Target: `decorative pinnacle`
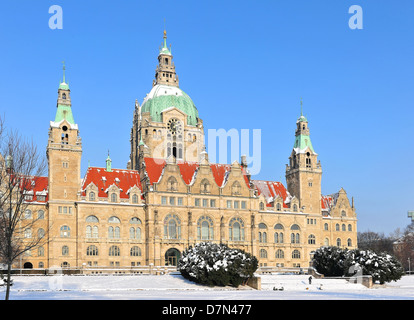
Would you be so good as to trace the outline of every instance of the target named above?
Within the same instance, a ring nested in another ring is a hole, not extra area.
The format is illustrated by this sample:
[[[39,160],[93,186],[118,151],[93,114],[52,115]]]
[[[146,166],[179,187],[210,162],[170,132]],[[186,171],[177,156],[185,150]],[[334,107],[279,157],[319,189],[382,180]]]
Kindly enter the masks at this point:
[[[300,101],[301,107],[301,116],[303,116],[303,103],[302,96]]]
[[[66,71],[65,65],[65,61],[62,61],[63,67],[63,83],[66,83],[65,78],[65,69]]]

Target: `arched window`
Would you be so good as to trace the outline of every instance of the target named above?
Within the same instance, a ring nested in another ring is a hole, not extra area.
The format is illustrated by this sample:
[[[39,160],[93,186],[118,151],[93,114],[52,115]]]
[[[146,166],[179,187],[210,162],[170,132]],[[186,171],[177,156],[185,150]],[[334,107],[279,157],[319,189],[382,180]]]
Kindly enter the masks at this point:
[[[276,209],[277,211],[281,211],[281,207],[282,207],[280,203],[277,203],[276,205]]]
[[[164,238],[167,239],[181,239],[181,222],[178,216],[174,214],[168,214],[164,220]]]
[[[32,211],[28,209],[25,210],[24,219],[32,219]]]
[[[171,144],[169,141],[167,144],[167,157],[171,156],[172,153]],[[168,138],[171,139],[171,136]]]
[[[99,223],[99,219],[95,216],[93,215],[91,215],[86,218],[86,222],[93,223]]]
[[[294,244],[299,244],[300,242],[300,234],[298,233],[291,233],[291,243]]]
[[[38,213],[38,218],[39,220],[43,220],[44,218],[44,211],[43,210],[39,210]]]
[[[347,241],[347,246],[350,246],[348,247],[352,246],[352,241],[349,237]]]
[[[298,211],[298,207],[297,204],[293,204],[293,212],[297,212]]]
[[[91,191],[90,193],[89,191],[89,201],[95,201],[95,192]]]
[[[39,228],[38,231],[38,238],[40,239],[44,237],[45,235],[45,230],[43,228]]]
[[[111,193],[111,202],[115,203],[119,200],[117,200],[118,198],[116,193]]]
[[[238,217],[237,217],[230,219],[229,228],[229,240],[234,241],[244,241],[245,234],[244,233],[244,223],[242,219]]]
[[[141,250],[138,246],[133,246],[130,250],[130,256],[135,257],[137,257],[142,255]]]
[[[214,226],[213,221],[210,217],[206,216],[202,216],[198,219],[197,224],[197,239],[200,240],[213,240],[214,238]]]
[[[66,98],[66,93],[63,93],[62,95],[62,99],[65,100],[66,100],[67,96]]]
[[[276,252],[275,257],[277,259],[284,259],[284,251],[282,249],[278,249]]]
[[[328,223],[325,223],[324,226],[324,230],[326,231],[330,230],[329,229]]]
[[[44,248],[45,247],[42,246],[38,247],[38,255],[39,257],[43,257],[44,255]]]
[[[341,239],[339,238],[337,238],[336,243],[337,247],[341,247]]]
[[[142,240],[141,239],[141,229],[139,227],[135,228],[134,227],[130,227],[130,239]]]
[[[260,223],[258,227],[260,228],[258,229],[262,231],[259,231],[259,242],[262,243],[267,243],[267,232],[263,230],[267,230],[267,228],[266,224],[262,223]]]
[[[335,230],[338,231],[340,231],[340,227],[339,224],[336,224],[335,226]]]
[[[316,243],[316,239],[315,235],[312,234],[308,236],[308,244],[314,244]]]
[[[346,231],[346,225],[344,224],[342,224],[342,231]]]
[[[300,230],[300,228],[297,224],[293,224],[291,227],[291,230]]]
[[[324,246],[329,246],[329,239],[327,238],[325,238],[324,242]]]
[[[298,250],[294,250],[292,253],[292,259],[300,259],[300,251]]]
[[[352,225],[350,224],[348,224],[348,231],[352,231]]]
[[[344,210],[341,211],[341,216],[344,217],[346,217],[346,211]]]
[[[108,220],[109,223],[121,223],[120,219],[119,218],[115,216],[111,216]]]
[[[277,243],[284,243],[284,236],[283,232],[284,228],[282,224],[279,223],[274,226],[275,231],[276,230],[277,230],[274,234],[274,242]]]
[[[262,258],[266,259],[267,257],[267,251],[264,249],[260,249],[260,250],[259,254],[260,258],[264,259]]]
[[[181,143],[179,144],[178,145],[178,159],[183,159],[183,147]]]
[[[137,204],[138,202],[138,195],[137,194],[133,194],[132,197],[132,202],[133,204]]]
[[[98,256],[98,248],[94,245],[92,245],[87,247],[87,251],[86,252],[87,256]]]
[[[60,230],[60,236],[63,237],[70,237],[70,228],[67,226],[65,225],[61,227]]]
[[[120,248],[118,246],[114,245],[110,247],[109,250],[109,256],[120,256]]]
[[[262,202],[260,202],[259,206],[259,210],[263,211],[264,209],[264,203]]]

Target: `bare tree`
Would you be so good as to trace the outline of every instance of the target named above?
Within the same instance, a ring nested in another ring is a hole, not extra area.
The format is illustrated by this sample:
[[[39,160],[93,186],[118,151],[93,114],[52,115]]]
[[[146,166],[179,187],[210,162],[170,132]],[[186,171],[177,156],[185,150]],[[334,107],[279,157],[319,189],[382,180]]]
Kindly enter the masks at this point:
[[[30,198],[33,191],[33,186],[38,178],[45,173],[46,163],[45,157],[40,155],[36,147],[33,142],[23,139],[18,133],[11,131],[6,133],[4,129],[4,122],[0,117],[0,258],[7,266],[7,286],[5,300],[9,299],[11,280],[11,272],[12,266],[18,257],[43,243],[47,241],[47,231],[43,234],[32,234],[32,231],[36,225],[37,219],[25,216],[27,208],[30,206]]]

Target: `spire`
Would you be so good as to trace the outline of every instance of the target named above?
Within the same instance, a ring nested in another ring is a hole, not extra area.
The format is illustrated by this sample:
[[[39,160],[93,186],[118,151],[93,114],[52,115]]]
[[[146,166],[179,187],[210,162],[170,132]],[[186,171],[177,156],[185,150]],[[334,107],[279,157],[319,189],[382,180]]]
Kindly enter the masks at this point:
[[[307,120],[305,116],[303,114],[303,101],[302,96],[300,101],[301,109],[301,114],[299,118],[298,117],[298,122],[307,122]]]
[[[167,33],[165,29],[164,31],[163,39],[163,43],[160,48],[158,58],[158,65],[156,69],[155,79],[153,81],[153,86],[160,84],[179,87],[178,77],[175,71],[175,66],[172,60],[173,58],[171,51],[171,46],[169,50],[167,43]]]
[[[109,154],[109,149],[108,152],[108,156],[106,160],[106,171],[108,172],[112,172],[112,170],[111,165],[112,161]]]
[[[166,30],[164,30],[163,41],[163,45],[160,51],[160,54],[171,55],[171,51],[168,49],[167,42],[167,34]]]
[[[65,63],[66,62],[62,61],[63,67],[63,81],[60,82],[59,89],[64,90],[69,90],[69,84],[67,83],[66,82],[65,70],[66,71]]]

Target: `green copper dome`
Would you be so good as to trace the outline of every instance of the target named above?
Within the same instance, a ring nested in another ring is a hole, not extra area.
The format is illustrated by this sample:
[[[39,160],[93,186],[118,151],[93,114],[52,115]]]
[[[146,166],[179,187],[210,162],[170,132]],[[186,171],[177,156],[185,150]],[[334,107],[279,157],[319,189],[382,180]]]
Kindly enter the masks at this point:
[[[177,87],[164,85],[156,85],[146,97],[143,102],[141,111],[142,113],[149,112],[152,120],[156,122],[162,122],[162,113],[166,110],[174,107],[180,110],[187,115],[187,124],[189,125],[196,126],[198,119],[198,111],[192,100],[184,91]]]

